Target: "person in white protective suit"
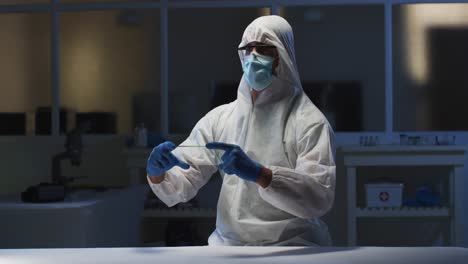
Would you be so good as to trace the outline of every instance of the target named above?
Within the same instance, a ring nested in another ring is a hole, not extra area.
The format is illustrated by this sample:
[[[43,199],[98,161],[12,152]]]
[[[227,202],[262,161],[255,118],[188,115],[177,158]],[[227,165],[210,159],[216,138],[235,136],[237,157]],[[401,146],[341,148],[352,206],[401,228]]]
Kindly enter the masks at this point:
[[[215,172],[219,170],[223,180],[217,207],[216,229],[208,239],[209,245],[290,246],[331,246],[331,240],[325,223],[318,219],[331,208],[334,199],[335,173],[333,130],[324,116],[303,92],[295,60],[292,29],[286,20],[278,16],[264,16],[256,19],[246,28],[239,46],[239,54],[244,72],[238,88],[237,100],[213,109],[198,122],[181,146],[206,146],[206,148],[189,148],[177,147],[171,142],[162,143],[154,148],[148,160],[147,171],[149,184],[156,195],[169,206],[192,199]],[[216,166],[205,166],[212,163]]]

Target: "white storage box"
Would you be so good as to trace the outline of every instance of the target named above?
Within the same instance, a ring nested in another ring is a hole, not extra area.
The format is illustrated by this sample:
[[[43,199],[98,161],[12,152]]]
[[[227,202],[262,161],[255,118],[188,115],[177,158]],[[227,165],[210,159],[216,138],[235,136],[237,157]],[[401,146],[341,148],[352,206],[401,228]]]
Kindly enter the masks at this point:
[[[366,201],[367,207],[400,207],[402,204],[402,199],[403,183],[373,183],[371,184],[365,184],[366,192]]]

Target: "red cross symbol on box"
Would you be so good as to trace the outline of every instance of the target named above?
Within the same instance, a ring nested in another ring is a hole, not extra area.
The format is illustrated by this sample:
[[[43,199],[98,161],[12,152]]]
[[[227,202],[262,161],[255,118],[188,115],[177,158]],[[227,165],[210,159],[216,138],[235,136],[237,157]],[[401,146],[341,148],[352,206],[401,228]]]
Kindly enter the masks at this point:
[[[380,192],[379,197],[380,201],[384,202],[388,201],[389,197],[390,196],[388,192]]]

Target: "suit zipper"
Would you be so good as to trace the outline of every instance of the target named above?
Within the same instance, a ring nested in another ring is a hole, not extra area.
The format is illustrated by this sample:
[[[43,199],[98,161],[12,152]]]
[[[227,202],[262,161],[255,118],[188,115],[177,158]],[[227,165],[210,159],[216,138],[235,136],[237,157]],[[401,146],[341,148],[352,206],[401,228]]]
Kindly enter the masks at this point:
[[[241,147],[244,152],[245,150],[245,146],[247,141],[248,135],[249,129],[250,131],[251,122],[254,111],[254,103],[252,103],[252,108],[250,112],[249,117],[248,123],[244,139]],[[231,204],[233,204],[234,201],[237,197],[237,195],[241,179],[239,177],[237,182],[235,190],[233,196]],[[234,207],[232,205],[231,209],[232,211]]]

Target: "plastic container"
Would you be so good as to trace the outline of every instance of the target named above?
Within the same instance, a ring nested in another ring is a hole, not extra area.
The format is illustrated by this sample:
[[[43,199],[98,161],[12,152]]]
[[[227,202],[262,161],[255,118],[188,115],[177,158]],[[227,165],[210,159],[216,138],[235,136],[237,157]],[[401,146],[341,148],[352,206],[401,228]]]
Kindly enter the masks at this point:
[[[148,132],[143,123],[136,128],[135,129],[135,138],[134,143],[135,141],[135,146],[140,147],[147,147],[148,143]]]
[[[402,196],[404,184],[400,183],[371,183],[369,184],[365,184],[366,194],[366,203],[367,207],[401,207],[402,203]]]

